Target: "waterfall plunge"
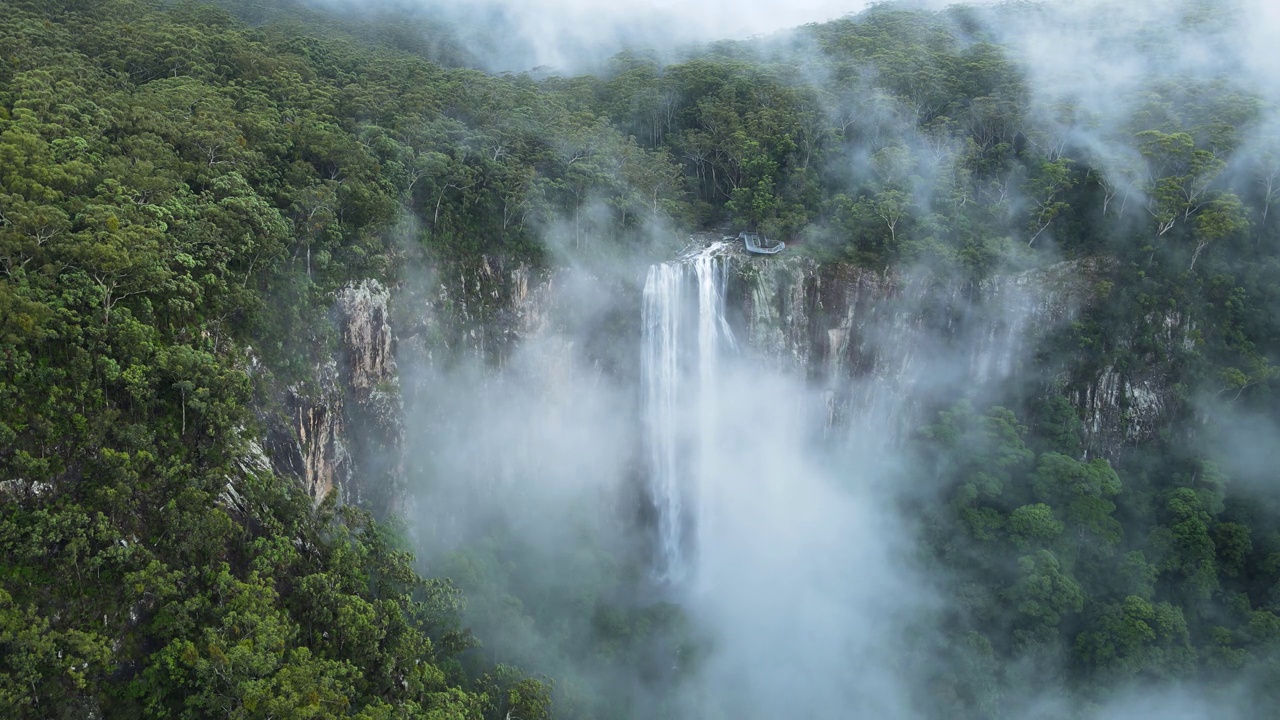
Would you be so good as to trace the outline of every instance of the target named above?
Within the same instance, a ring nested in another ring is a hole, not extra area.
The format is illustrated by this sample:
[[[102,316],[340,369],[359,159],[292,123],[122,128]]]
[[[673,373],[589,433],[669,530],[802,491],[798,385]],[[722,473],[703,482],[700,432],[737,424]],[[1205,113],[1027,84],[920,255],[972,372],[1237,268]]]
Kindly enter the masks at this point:
[[[654,265],[648,270],[643,296],[642,376],[650,495],[656,512],[657,551],[656,570],[659,579],[676,584],[687,580],[692,572],[691,557],[696,552],[698,536],[710,521],[709,477],[718,439],[718,372],[721,353],[735,345],[724,311],[725,261],[723,257],[724,243],[716,243],[682,261]]]
[[[854,716],[908,718],[911,695],[896,665],[882,659],[902,657],[903,617],[912,616],[925,592],[904,562],[903,536],[876,457],[888,430],[870,425],[845,441],[826,434],[825,391],[808,386],[802,374],[764,366],[749,346],[737,347],[725,316],[727,248],[712,246],[681,261],[650,267],[643,297],[642,394],[644,438],[654,521],[654,576],[714,647],[682,693],[680,717],[733,717],[738,718],[825,717],[834,707]]]

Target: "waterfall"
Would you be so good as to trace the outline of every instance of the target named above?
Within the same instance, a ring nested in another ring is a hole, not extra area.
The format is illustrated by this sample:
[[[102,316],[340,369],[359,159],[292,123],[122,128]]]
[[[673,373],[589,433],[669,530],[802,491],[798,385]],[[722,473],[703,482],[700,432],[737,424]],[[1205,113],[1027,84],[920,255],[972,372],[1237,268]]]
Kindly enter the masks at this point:
[[[684,268],[679,264],[667,263],[649,268],[643,295],[642,379],[644,391],[644,424],[648,454],[649,490],[656,509],[658,550],[658,571],[660,575],[675,574],[681,564],[684,531],[680,524],[683,506],[678,427],[681,378],[679,357]]]
[[[723,243],[716,243],[686,259],[652,266],[648,271],[643,296],[642,378],[644,398],[644,425],[648,464],[649,492],[655,511],[657,544],[656,573],[661,580],[678,584],[688,578],[699,532],[711,520],[708,476],[714,461],[718,430],[718,372],[722,352],[734,346],[733,336],[725,316],[724,291],[726,276]]]

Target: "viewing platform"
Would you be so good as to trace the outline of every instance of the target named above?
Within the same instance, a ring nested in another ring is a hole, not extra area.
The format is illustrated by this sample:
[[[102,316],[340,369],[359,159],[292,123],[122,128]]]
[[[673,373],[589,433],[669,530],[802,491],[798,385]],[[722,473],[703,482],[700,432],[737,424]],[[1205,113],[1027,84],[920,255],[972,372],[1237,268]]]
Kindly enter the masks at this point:
[[[772,255],[781,252],[785,247],[785,243],[781,241],[773,241],[758,233],[742,232],[737,237],[743,241],[746,250],[751,253],[766,255]]]

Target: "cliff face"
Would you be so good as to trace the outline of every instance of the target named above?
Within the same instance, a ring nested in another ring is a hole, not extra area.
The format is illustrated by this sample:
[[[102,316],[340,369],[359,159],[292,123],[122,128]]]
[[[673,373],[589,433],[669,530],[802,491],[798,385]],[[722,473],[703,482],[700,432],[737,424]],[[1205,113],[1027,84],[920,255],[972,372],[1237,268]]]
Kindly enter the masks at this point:
[[[930,403],[963,394],[994,398],[1007,383],[1034,381],[1034,347],[1072,321],[1081,307],[1092,301],[1092,280],[1099,268],[1089,263],[1065,263],[1042,270],[994,278],[978,285],[947,282],[928,275],[881,274],[844,264],[819,265],[801,257],[763,261],[740,257],[735,259],[738,292],[730,299],[740,308],[748,342],[776,364],[800,372],[827,391],[831,423],[862,418],[875,423],[889,423],[903,430],[919,421]]]
[[[333,491],[341,502],[359,504],[380,515],[397,512],[405,498],[405,400],[419,400],[426,384],[401,374],[396,356],[419,371],[444,368],[467,359],[499,366],[521,341],[538,335],[549,323],[553,312],[553,277],[522,264],[508,266],[487,257],[474,266],[437,274],[424,284],[392,290],[372,279],[354,283],[336,294],[331,317],[338,335],[338,349],[330,361],[316,368],[311,383],[291,385],[280,393],[280,411],[271,418],[266,450],[276,471],[295,478],[318,503]]]
[[[390,321],[390,291],[375,280],[367,280],[343,289],[336,297],[332,316],[339,332],[339,352],[316,370],[312,385],[293,385],[282,391],[283,418],[274,418],[266,447],[272,463],[279,472],[293,476],[318,503],[333,491],[341,502],[362,504],[380,513],[393,510],[399,494],[400,455],[403,433],[403,412],[395,357],[395,342]]]
[[[401,454],[404,434],[403,403],[395,357],[395,340],[390,318],[391,291],[375,281],[367,281],[339,292],[335,306],[337,320],[341,333],[341,348],[338,373],[343,421],[347,429],[344,440],[350,459],[344,481],[339,487],[342,501],[362,504],[379,512],[394,511],[401,495],[403,470]]]
[[[1067,262],[1012,275],[996,276],[977,285],[950,283],[925,275],[881,274],[844,264],[819,264],[798,256],[763,260],[735,253],[731,296],[749,344],[776,365],[797,371],[827,391],[831,422],[866,420],[906,428],[920,422],[932,403],[965,393],[989,400],[1061,393],[1072,401],[1084,425],[1086,455],[1115,458],[1127,446],[1155,438],[1178,403],[1174,356],[1191,345],[1195,325],[1183,314],[1172,312],[1144,317],[1133,330],[1154,339],[1138,350],[1129,337],[1107,338],[1116,361],[1090,366],[1069,331],[1107,300],[1109,263],[1096,259]]]
[[[1084,423],[1087,454],[1114,457],[1126,446],[1155,437],[1177,400],[1169,357],[1191,340],[1192,322],[1177,314],[1146,318],[1160,330],[1145,362],[1083,367],[1078,349],[1063,343],[1069,329],[1107,296],[1106,263],[1095,260],[1076,261],[972,284],[949,283],[927,275],[882,274],[844,264],[820,264],[796,254],[764,259],[731,251],[726,313],[737,335],[761,363],[802,376],[826,393],[831,426],[870,421],[905,429],[923,420],[935,405],[962,394],[988,399],[1055,393],[1070,398]],[[465,268],[443,269],[424,282],[391,290],[372,280],[353,285],[336,294],[333,316],[342,341],[339,353],[320,369],[312,389],[289,388],[284,404],[290,416],[271,436],[266,448],[276,468],[296,477],[318,501],[333,490],[343,502],[359,503],[379,513],[394,512],[404,499],[405,406],[431,405],[431,376],[464,362],[491,369],[504,366],[518,347],[535,340],[564,359],[543,365],[575,373],[604,371],[625,379],[635,374],[639,327],[639,289],[594,280],[586,287],[568,275],[487,258]],[[422,375],[402,376],[396,358]],[[614,310],[592,316],[592,304]],[[583,371],[584,356],[594,367]]]
[[[1197,331],[1195,321],[1185,313],[1171,310],[1149,314],[1139,320],[1132,335],[1110,339],[1115,349],[1130,360],[1126,362],[1111,362],[1100,367],[1079,369],[1066,387],[1067,394],[1081,416],[1088,440],[1087,451],[1110,458],[1126,446],[1140,443],[1156,437],[1167,425],[1171,415],[1182,407],[1184,390],[1178,382],[1180,356],[1194,348]]]
[[[399,290],[396,300],[396,318],[398,350],[414,366],[446,365],[463,357],[501,365],[520,341],[538,335],[549,326],[556,310],[556,277],[553,273],[535,270],[525,263],[506,264],[502,259],[485,256],[473,265],[442,268],[421,285],[408,284]]]

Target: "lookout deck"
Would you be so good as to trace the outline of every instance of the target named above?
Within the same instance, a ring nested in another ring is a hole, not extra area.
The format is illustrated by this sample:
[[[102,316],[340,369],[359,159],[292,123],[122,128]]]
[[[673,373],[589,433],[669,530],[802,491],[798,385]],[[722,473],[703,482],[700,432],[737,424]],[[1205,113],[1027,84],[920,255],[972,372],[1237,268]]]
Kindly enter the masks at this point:
[[[738,237],[742,240],[747,251],[756,254],[772,255],[781,252],[785,247],[785,243],[781,241],[773,241],[757,233],[741,232]]]

